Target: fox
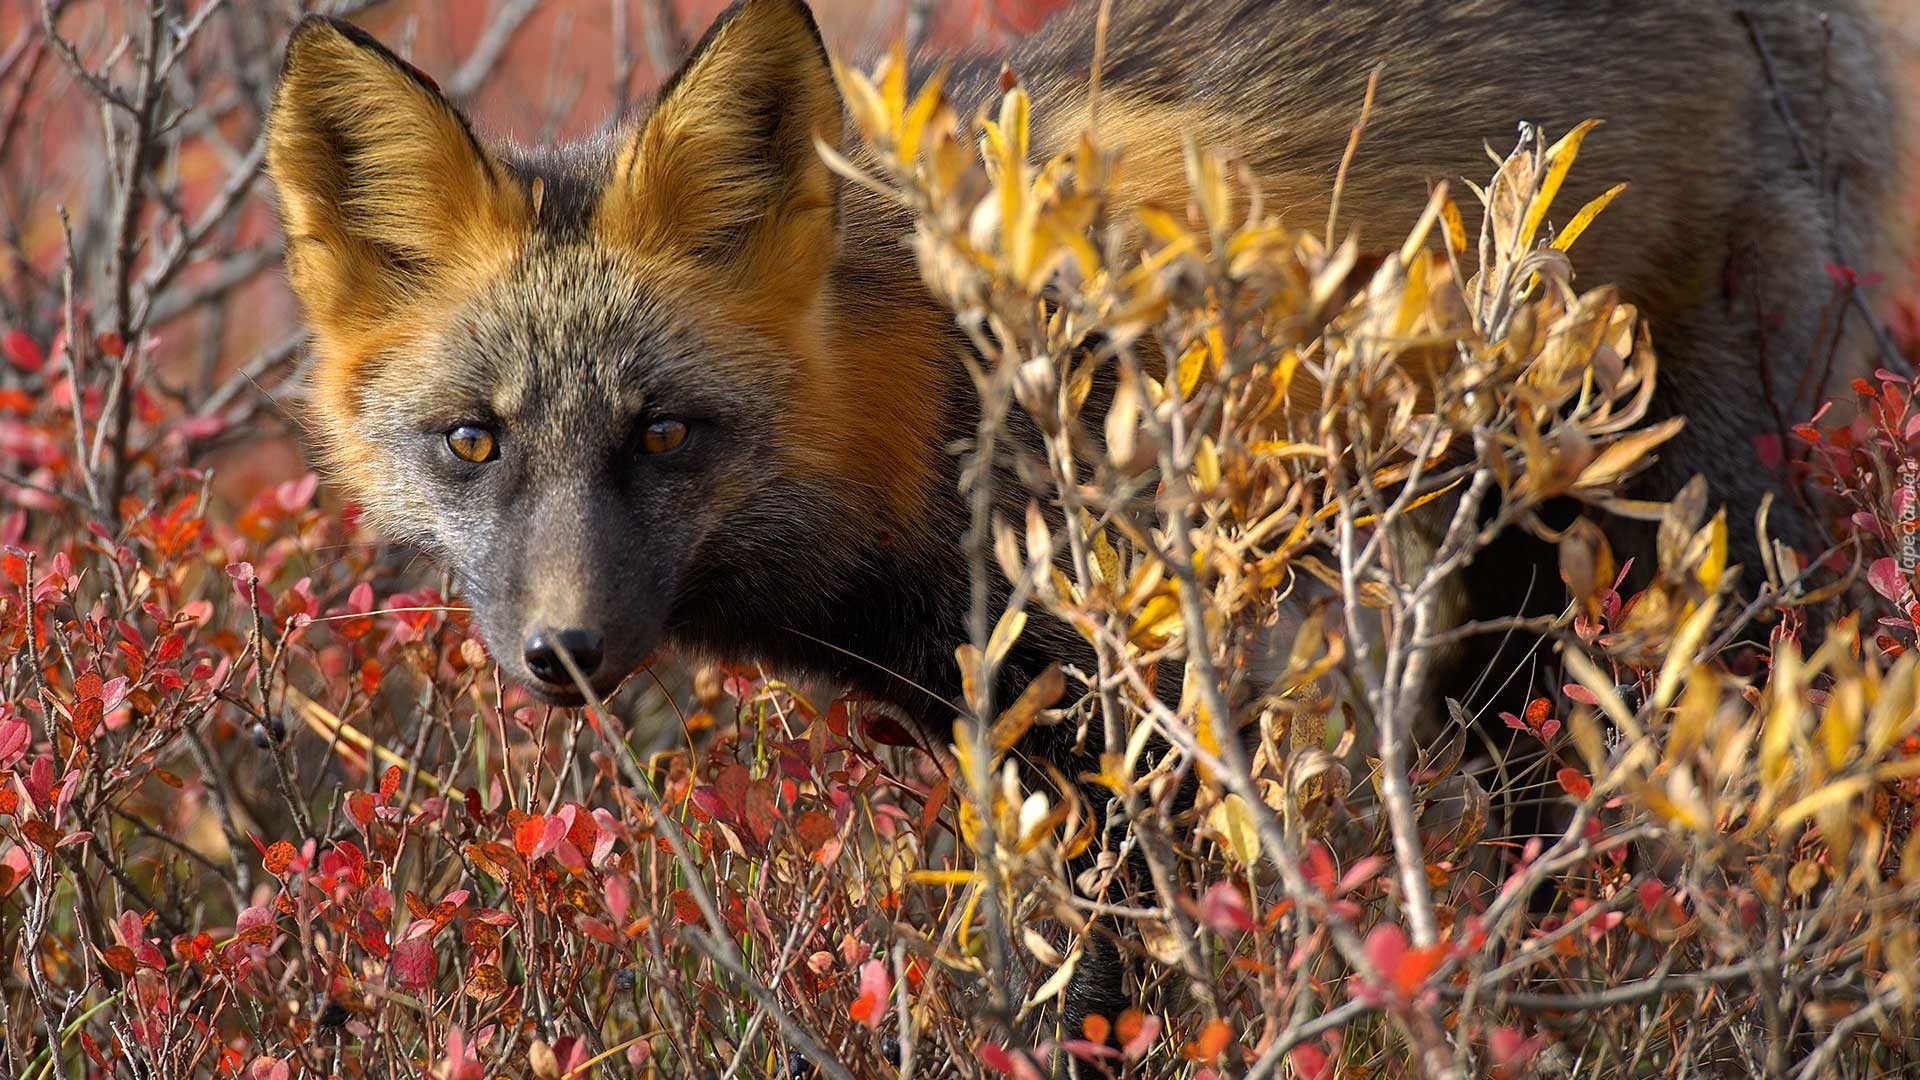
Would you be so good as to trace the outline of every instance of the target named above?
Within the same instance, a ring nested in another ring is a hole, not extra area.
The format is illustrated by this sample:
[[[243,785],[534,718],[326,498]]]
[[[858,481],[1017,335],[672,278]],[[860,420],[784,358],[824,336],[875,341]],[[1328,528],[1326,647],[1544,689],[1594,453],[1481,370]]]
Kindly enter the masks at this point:
[[[891,703],[934,734],[951,733],[962,691],[952,648],[966,639],[971,597],[961,460],[948,449],[969,437],[980,406],[964,368],[969,342],[921,281],[905,209],[830,169],[814,141],[858,151],[825,43],[803,0],[739,0],[717,18],[649,106],[594,137],[555,147],[487,137],[421,72],[349,21],[310,15],[291,32],[270,118],[267,161],[287,242],[286,269],[312,335],[305,376],[307,429],[321,469],[380,533],[430,554],[450,570],[494,659],[539,699],[566,706],[613,692],[659,648],[827,679]],[[1376,244],[1399,245],[1439,180],[1479,176],[1523,121],[1556,133],[1601,118],[1562,197],[1577,206],[1619,181],[1628,192],[1582,237],[1581,277],[1614,284],[1649,322],[1661,364],[1653,412],[1686,424],[1640,481],[1649,497],[1671,496],[1696,474],[1727,507],[1733,563],[1762,566],[1754,513],[1779,482],[1757,459],[1756,441],[1875,363],[1866,334],[1832,342],[1830,262],[1885,269],[1896,257],[1897,126],[1872,23],[1860,0],[1344,0],[1110,0],[1105,41],[1096,41],[1099,0],[1080,0],[1015,48],[1006,63],[1033,95],[1037,153],[1067,147],[1080,133],[1100,52],[1099,131],[1126,163],[1111,209],[1186,202],[1182,139],[1233,149],[1285,222],[1322,223],[1372,69],[1382,72],[1365,138],[1345,180],[1341,219]],[[1016,688],[1078,642],[1077,634],[1028,631],[1002,669]],[[984,106],[1000,92],[1001,60],[954,65],[947,92],[961,108]],[[1806,549],[1819,543],[1819,526],[1783,499],[1770,517],[1772,535]],[[1118,1012],[1117,989],[1077,985],[1068,1013]],[[1466,569],[1467,595],[1500,595],[1512,567]]]

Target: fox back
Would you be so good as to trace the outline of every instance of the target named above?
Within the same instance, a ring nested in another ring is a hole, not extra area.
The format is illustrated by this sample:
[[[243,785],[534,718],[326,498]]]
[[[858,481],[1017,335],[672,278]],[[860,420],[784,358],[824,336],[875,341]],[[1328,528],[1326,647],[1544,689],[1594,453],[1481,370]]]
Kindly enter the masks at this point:
[[[507,671],[553,701],[577,701],[575,671],[596,694],[610,691],[658,646],[806,671],[865,687],[942,726],[959,689],[951,657],[970,603],[957,463],[945,448],[971,428],[976,407],[961,361],[967,343],[919,282],[903,211],[828,170],[813,142],[850,143],[825,47],[800,0],[742,0],[719,18],[645,116],[613,136],[555,149],[485,141],[430,81],[349,23],[310,17],[292,35],[272,122],[269,162],[289,240],[288,269],[313,331],[310,425],[321,461],[379,529],[437,555],[456,575],[492,651]],[[1319,227],[1370,69],[1382,67],[1379,100],[1347,184],[1341,219],[1375,245],[1396,245],[1425,203],[1430,181],[1484,174],[1486,145],[1509,146],[1522,120],[1556,133],[1598,116],[1567,198],[1574,204],[1621,180],[1632,187],[1583,240],[1582,274],[1613,283],[1650,318],[1662,363],[1657,410],[1689,421],[1647,480],[1657,496],[1698,472],[1732,509],[1735,561],[1759,566],[1752,512],[1775,480],[1755,464],[1755,443],[1872,361],[1857,341],[1826,348],[1827,262],[1886,267],[1895,130],[1867,22],[1852,0],[1661,4],[1583,0],[1117,0],[1103,69],[1100,132],[1127,160],[1117,206],[1185,202],[1180,136],[1238,151],[1288,224]],[[1012,59],[1036,99],[1043,153],[1075,138],[1084,119],[1095,22],[1091,3],[1067,9]],[[998,64],[958,70],[951,93],[968,108],[995,92]],[[1816,539],[1811,523],[1776,511],[1775,532],[1800,545]],[[1072,637],[1033,631],[1021,643],[1036,656]]]

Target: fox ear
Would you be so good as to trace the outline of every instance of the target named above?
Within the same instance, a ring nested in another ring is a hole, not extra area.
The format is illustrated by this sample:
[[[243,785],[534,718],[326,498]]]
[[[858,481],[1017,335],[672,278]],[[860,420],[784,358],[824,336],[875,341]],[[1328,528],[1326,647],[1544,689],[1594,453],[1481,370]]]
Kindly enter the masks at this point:
[[[652,114],[624,143],[597,213],[596,228],[608,241],[642,251],[684,254],[709,261],[747,286],[817,288],[832,260],[837,226],[837,181],[813,146],[816,135],[834,146],[840,141],[843,109],[824,44],[807,6],[800,0],[739,0],[716,20],[684,66],[663,89]]]
[[[449,283],[499,261],[524,236],[531,214],[528,193],[476,139],[463,117],[430,80],[352,24],[311,15],[296,28],[290,39],[270,121],[267,168],[278,190],[290,278],[317,331],[343,336],[376,327],[406,305],[448,287]]]

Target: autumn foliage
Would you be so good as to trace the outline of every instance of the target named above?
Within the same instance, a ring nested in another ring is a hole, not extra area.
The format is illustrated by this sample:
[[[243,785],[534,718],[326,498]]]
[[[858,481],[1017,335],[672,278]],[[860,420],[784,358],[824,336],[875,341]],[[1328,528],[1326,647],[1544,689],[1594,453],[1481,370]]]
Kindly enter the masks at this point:
[[[1833,526],[1831,551],[1772,551],[1757,596],[1728,571],[1724,517],[1697,484],[1661,508],[1655,566],[1616,559],[1598,523],[1674,427],[1645,417],[1659,345],[1611,288],[1573,279],[1581,232],[1609,209],[1554,202],[1586,132],[1528,132],[1478,192],[1437,187],[1417,233],[1395,251],[1284,230],[1257,212],[1238,162],[1203,145],[1187,151],[1188,207],[1109,219],[1103,191],[1124,164],[1091,136],[1054,161],[1033,160],[1019,80],[985,116],[964,115],[894,58],[839,79],[871,154],[834,167],[910,205],[925,279],[974,336],[984,447],[1017,427],[1038,433],[1024,468],[1051,496],[1012,516],[980,478],[979,561],[1015,586],[955,654],[969,692],[949,740],[910,731],[883,706],[747,665],[684,671],[664,657],[605,708],[545,709],[503,681],[434,568],[375,542],[312,474],[270,475],[301,338],[258,317],[276,249],[260,213],[258,121],[271,71],[283,18],[245,5],[117,11],[83,1],[45,5],[47,22],[0,20],[0,148],[27,145],[80,102],[109,119],[98,190],[76,190],[0,151],[0,192],[22,217],[0,284],[0,1069],[14,1077],[983,1076],[1182,1077],[1404,1075],[1895,1075],[1914,1062],[1920,790],[1920,421],[1900,322],[1879,377],[1754,452]],[[1442,572],[1407,572],[1384,552],[1416,514],[1462,521],[1434,563],[1470,559],[1500,530],[1532,528],[1547,500],[1573,500],[1585,516],[1557,533],[1565,611],[1524,625],[1550,642],[1526,690],[1423,720]],[[1040,617],[1073,626],[1096,663],[1053,667],[1009,702],[991,696],[1006,649]],[[1064,992],[1102,939],[1128,957],[1129,1009],[1065,1028]],[[476,97],[534,5],[505,2],[458,71]],[[1040,729],[1102,736],[1081,777],[1022,761],[1022,738]],[[1026,6],[934,19],[935,35],[1029,30]],[[1847,319],[1870,274],[1835,265],[1833,313]],[[685,44],[670,5],[642,5],[648,42]],[[1178,701],[1154,692],[1161,670],[1185,673]],[[1486,202],[1482,232],[1463,225],[1466,199]],[[1104,365],[1112,402],[1087,405]]]

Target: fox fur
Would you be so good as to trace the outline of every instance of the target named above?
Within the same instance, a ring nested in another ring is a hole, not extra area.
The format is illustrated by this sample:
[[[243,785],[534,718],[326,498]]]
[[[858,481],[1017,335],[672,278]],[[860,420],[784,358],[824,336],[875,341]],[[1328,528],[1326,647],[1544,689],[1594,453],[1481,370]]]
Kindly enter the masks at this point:
[[[580,627],[596,646],[584,673],[596,694],[611,691],[659,646],[833,678],[890,699],[940,733],[950,730],[970,590],[961,541],[969,523],[951,444],[970,433],[977,407],[960,359],[967,344],[921,284],[901,210],[828,171],[812,141],[853,142],[815,23],[801,0],[741,0],[721,15],[647,113],[612,136],[554,149],[483,140],[430,80],[348,23],[312,16],[292,33],[272,118],[268,161],[289,242],[287,268],[314,335],[308,390],[315,448],[333,479],[387,534],[436,554],[456,575],[493,653],[508,672],[556,702],[578,700],[567,680],[539,677],[522,651],[539,632]],[[1857,0],[1211,0],[1116,0],[1103,73],[1099,131],[1127,162],[1118,206],[1185,201],[1181,135],[1239,152],[1288,223],[1318,227],[1371,69],[1382,66],[1378,100],[1344,193],[1342,218],[1375,246],[1397,246],[1438,179],[1482,177],[1524,120],[1557,134],[1598,116],[1562,206],[1625,180],[1631,188],[1580,242],[1582,280],[1614,283],[1650,320],[1661,363],[1657,410],[1688,422],[1645,480],[1648,495],[1669,495],[1696,472],[1728,507],[1736,562],[1759,567],[1753,512],[1777,479],[1758,463],[1755,440],[1873,363],[1860,334],[1841,341],[1830,369],[1817,369],[1833,289],[1824,264],[1845,257],[1863,270],[1889,270],[1896,131],[1868,19]],[[1035,96],[1042,153],[1066,144],[1084,122],[1096,3],[1065,10],[1010,61]],[[997,88],[998,63],[957,70],[950,91],[965,109],[986,103]],[[1071,636],[1029,631],[1009,665],[1014,680],[1033,674]],[[448,433],[465,424],[488,432],[498,456],[476,464],[449,453]],[[1808,549],[1817,533],[1783,503],[1774,509],[1774,533]],[[650,424],[683,423],[686,440],[670,453],[645,453]],[[1469,570],[1484,583],[1511,569]]]

